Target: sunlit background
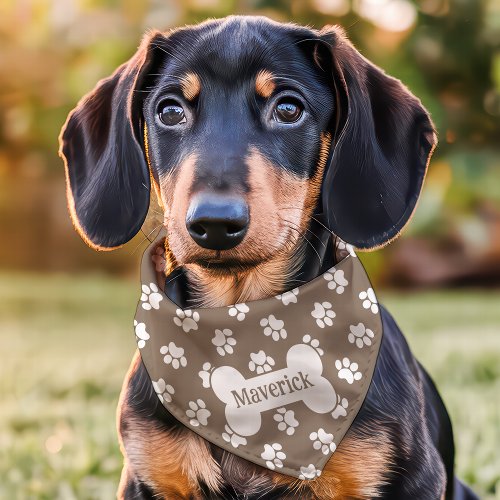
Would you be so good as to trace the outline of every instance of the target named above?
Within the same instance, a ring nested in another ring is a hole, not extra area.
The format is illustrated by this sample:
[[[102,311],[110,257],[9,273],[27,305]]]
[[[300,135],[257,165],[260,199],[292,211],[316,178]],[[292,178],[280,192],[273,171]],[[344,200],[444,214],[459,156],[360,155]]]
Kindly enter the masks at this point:
[[[453,418],[458,451],[458,472],[483,498],[500,499],[500,222],[500,6],[499,0],[260,0],[148,0],[0,0],[0,351],[0,498],[95,499],[113,498],[121,465],[113,417],[121,382],[135,346],[131,325],[136,298],[137,262],[145,245],[143,233],[117,252],[96,253],[86,247],[72,228],[66,207],[62,162],[57,157],[57,136],[67,114],[81,96],[133,54],[144,31],[149,28],[166,28],[233,13],[266,15],[279,21],[292,21],[317,27],[338,23],[344,26],[353,43],[367,57],[409,86],[431,112],[440,139],[416,214],[405,235],[389,247],[363,256],[376,287],[409,338],[413,350],[435,378]],[[144,230],[154,226],[153,213]]]

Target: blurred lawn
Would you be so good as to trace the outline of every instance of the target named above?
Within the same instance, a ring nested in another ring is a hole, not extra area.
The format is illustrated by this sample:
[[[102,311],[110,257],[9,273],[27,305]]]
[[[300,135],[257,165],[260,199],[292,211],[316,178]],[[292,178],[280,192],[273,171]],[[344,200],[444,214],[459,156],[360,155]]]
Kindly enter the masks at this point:
[[[2,273],[0,277],[0,348],[3,355],[0,370],[0,499],[110,499],[114,497],[121,467],[121,460],[116,437],[114,415],[121,383],[135,347],[131,323],[138,293],[136,283],[95,275],[69,277]],[[449,291],[415,294],[382,294],[382,298],[406,334],[415,353],[434,378],[452,416],[458,451],[458,473],[485,499],[500,499],[500,410],[498,401],[500,392],[500,291]]]

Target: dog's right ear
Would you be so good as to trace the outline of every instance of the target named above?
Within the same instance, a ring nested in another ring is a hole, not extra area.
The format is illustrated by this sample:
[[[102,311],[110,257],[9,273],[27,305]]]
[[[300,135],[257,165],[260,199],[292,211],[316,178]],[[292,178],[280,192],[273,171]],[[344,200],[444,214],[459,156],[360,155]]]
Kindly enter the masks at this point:
[[[143,127],[142,106],[144,95],[141,90],[148,75],[166,53],[161,48],[167,37],[159,32],[152,32],[145,37],[135,55],[126,63],[121,66],[109,77],[100,81],[92,92],[83,97],[76,107],[69,115],[59,137],[60,146],[59,153],[65,164],[68,206],[74,226],[87,244],[97,250],[111,250],[119,247],[130,240],[141,228],[149,208],[150,192],[150,176],[144,152],[142,131]]]

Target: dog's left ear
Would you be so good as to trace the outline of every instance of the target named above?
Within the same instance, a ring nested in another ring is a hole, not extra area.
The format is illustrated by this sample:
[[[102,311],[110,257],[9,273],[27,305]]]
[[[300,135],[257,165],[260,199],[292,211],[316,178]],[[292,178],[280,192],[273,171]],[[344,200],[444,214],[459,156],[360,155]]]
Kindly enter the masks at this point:
[[[93,90],[83,98],[69,115],[60,135],[60,154],[65,164],[68,206],[75,228],[87,244],[97,250],[112,250],[129,241],[140,229],[148,210],[150,198],[150,175],[145,157],[142,133],[143,128],[142,105],[146,91],[142,89],[154,64],[165,55],[160,46],[165,40],[165,36],[159,32],[152,32],[146,36],[138,50],[130,60],[118,68],[111,76],[100,81]]]
[[[352,45],[339,27],[326,27],[318,34],[324,53],[329,59],[327,66],[332,73],[338,103],[336,131],[331,161],[326,170],[323,186],[322,197],[324,216],[331,230],[338,236],[360,249],[372,249],[385,245],[398,235],[410,218],[415,208],[421,191],[429,160],[437,142],[435,131],[429,115],[420,102],[400,81],[389,76],[362,56]]]

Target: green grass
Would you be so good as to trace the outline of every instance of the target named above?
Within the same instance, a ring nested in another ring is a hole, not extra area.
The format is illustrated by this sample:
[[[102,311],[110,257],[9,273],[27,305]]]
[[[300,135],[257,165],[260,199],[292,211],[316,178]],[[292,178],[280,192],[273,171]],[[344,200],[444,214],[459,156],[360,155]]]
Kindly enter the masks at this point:
[[[119,390],[135,346],[132,323],[138,292],[136,283],[96,275],[86,276],[0,274],[0,349],[2,353],[0,370],[0,499],[110,499],[114,497],[121,467],[114,416]],[[448,407],[454,424],[459,475],[485,499],[500,499],[500,291],[462,291],[413,294],[380,294],[404,331],[415,354],[433,376]]]

